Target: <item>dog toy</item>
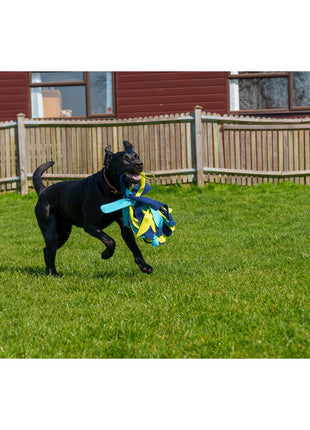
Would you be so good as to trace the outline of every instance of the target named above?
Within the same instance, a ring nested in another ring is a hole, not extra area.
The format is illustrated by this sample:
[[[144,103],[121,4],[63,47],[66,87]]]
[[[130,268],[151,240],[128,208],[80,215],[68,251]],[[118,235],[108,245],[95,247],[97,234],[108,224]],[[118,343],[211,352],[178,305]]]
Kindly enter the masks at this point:
[[[137,237],[143,238],[145,242],[150,243],[155,247],[162,245],[166,242],[166,237],[169,237],[175,229],[176,224],[171,215],[172,210],[165,204],[144,196],[151,189],[150,185],[146,183],[145,178],[148,174],[141,172],[141,182],[131,190],[125,187],[123,177],[123,173],[120,177],[121,190],[124,196],[123,199],[103,205],[100,208],[103,213],[110,213],[122,209],[124,222],[127,227],[131,228]]]

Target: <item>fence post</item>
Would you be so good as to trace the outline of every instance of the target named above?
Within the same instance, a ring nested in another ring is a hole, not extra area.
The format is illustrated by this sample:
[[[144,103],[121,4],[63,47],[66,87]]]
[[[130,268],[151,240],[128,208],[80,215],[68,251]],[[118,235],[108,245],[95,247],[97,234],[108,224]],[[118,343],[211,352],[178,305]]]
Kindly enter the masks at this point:
[[[21,195],[24,195],[28,193],[27,173],[26,162],[25,134],[25,125],[24,127],[25,114],[18,114],[17,117],[17,153],[18,173],[20,177],[20,185]]]
[[[201,121],[202,113],[202,107],[197,105],[195,108],[195,152],[196,158],[197,178],[197,182],[199,187],[204,187],[204,174],[203,170],[204,164],[202,136],[202,119]]]

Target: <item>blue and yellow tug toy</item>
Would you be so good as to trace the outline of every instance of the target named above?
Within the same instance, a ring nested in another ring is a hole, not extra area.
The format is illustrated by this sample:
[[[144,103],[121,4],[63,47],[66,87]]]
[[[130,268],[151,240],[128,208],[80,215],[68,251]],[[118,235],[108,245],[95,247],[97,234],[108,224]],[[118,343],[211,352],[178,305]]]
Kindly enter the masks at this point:
[[[100,208],[103,213],[110,213],[122,209],[124,221],[126,226],[132,229],[136,236],[143,238],[145,242],[150,243],[155,247],[165,244],[166,240],[173,232],[176,224],[171,215],[172,210],[165,204],[144,196],[151,189],[150,185],[145,182],[146,175],[143,171],[141,174],[141,182],[130,191],[124,184],[123,175],[120,178],[121,190],[125,198],[108,204],[102,205]]]

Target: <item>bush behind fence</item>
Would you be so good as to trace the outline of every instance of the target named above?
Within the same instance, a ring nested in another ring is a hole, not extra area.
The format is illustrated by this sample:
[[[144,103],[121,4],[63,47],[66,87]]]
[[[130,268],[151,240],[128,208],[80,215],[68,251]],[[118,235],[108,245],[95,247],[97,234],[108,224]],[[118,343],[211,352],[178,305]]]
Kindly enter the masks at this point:
[[[27,120],[23,114],[17,115],[17,121],[0,123],[0,189],[4,191],[18,189],[24,194],[28,192],[28,187],[32,186],[31,177],[37,166],[52,159],[56,163],[45,176],[48,183],[58,180],[80,178],[85,177],[101,169],[103,164],[105,146],[111,145],[112,151],[116,152],[123,149],[123,140],[130,140],[144,162],[145,170],[155,174],[153,182],[161,184],[186,183],[197,182],[200,187],[206,182],[215,181],[248,185],[269,181],[293,180],[303,184],[310,185],[310,118],[298,119],[273,119],[252,117],[224,116],[205,114],[198,105],[193,114],[180,114],[122,120]]]

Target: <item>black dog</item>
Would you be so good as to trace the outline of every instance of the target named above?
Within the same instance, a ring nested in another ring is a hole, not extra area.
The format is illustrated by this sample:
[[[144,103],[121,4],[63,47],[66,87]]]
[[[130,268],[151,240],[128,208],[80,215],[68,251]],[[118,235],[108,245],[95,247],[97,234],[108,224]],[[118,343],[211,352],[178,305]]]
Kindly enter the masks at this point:
[[[35,209],[37,220],[45,241],[44,256],[46,267],[46,272],[56,276],[57,272],[55,266],[56,251],[68,240],[73,225],[84,228],[85,232],[102,241],[106,248],[101,255],[104,260],[112,257],[115,249],[115,241],[105,233],[101,231],[115,221],[120,225],[122,237],[133,255],[136,263],[142,272],[149,274],[153,271],[152,267],[145,262],[135,240],[133,232],[124,223],[121,210],[105,215],[100,209],[101,205],[123,198],[120,188],[120,175],[124,174],[124,183],[127,188],[140,182],[143,165],[138,155],[133,149],[131,143],[124,141],[125,151],[113,154],[109,145],[105,150],[104,169],[82,180],[61,182],[45,187],[40,176],[55,163],[51,161],[38,167],[33,176],[33,182],[35,189],[39,196]]]

